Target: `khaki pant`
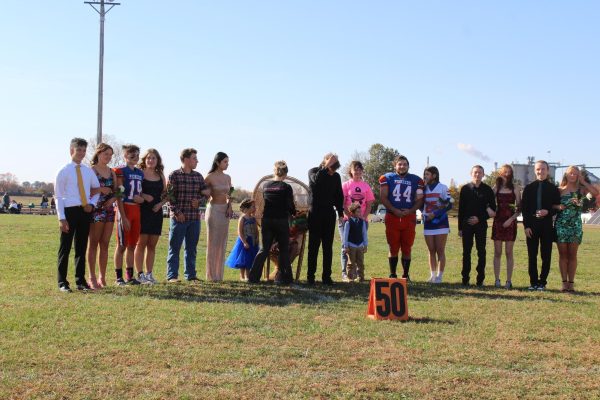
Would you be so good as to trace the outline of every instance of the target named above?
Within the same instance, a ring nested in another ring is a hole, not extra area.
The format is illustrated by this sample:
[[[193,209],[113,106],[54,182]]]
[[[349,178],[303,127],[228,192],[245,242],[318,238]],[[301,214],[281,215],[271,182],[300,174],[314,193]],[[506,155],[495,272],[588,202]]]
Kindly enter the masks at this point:
[[[360,280],[364,280],[364,247],[348,247],[348,253],[349,261],[347,269],[347,274],[350,279],[360,278]]]

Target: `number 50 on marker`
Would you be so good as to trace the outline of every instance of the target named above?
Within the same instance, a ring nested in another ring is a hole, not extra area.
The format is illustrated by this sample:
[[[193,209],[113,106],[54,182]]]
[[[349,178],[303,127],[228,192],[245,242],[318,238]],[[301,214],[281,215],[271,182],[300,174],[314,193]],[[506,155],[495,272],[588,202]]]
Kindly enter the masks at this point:
[[[370,282],[370,291],[367,314],[368,318],[379,320],[399,320],[404,321],[408,320],[407,293],[407,288],[406,279],[373,278]]]

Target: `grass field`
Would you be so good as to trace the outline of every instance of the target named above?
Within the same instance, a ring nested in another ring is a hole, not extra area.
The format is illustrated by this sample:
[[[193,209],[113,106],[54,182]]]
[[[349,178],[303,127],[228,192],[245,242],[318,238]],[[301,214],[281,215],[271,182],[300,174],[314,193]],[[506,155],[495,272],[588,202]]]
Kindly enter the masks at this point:
[[[460,244],[454,228],[447,245],[448,261],[444,284],[434,286],[424,283],[428,276],[425,247],[419,226],[414,250],[408,301],[410,320],[405,323],[367,320],[368,283],[309,288],[302,284],[285,289],[268,284],[252,286],[239,282],[236,271],[227,270],[225,283],[178,284],[120,288],[112,286],[93,293],[60,294],[56,286],[56,254],[59,234],[55,216],[0,215],[2,239],[0,263],[0,399],[170,399],[271,398],[455,399],[600,399],[600,285],[597,272],[600,229],[585,227],[575,294],[561,294],[556,250],[547,292],[527,292],[526,250],[521,229],[516,246],[515,290],[460,287]],[[366,263],[367,276],[387,276],[386,246],[382,224],[372,224]],[[160,239],[155,275],[164,279],[167,236]],[[198,259],[199,277],[204,275],[205,229],[203,225]],[[488,245],[488,285],[493,285],[491,241]],[[334,254],[339,254],[339,241],[335,242]],[[68,276],[73,284],[72,260]],[[234,240],[232,223],[229,248]],[[336,255],[333,267],[339,269]]]

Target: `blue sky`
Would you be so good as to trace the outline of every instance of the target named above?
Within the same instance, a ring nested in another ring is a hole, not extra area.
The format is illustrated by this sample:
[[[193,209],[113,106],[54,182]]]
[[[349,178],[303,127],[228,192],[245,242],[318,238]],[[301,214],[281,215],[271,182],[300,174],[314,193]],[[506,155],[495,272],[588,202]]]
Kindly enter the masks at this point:
[[[179,150],[194,146],[199,152],[199,172],[206,173],[217,150],[230,154],[230,171],[234,184],[251,190],[260,177],[270,173],[273,161],[285,158],[290,167],[290,174],[306,181],[306,171],[320,162],[322,155],[330,151],[339,153],[343,165],[355,151],[366,151],[373,142],[396,148],[411,160],[411,171],[420,175],[427,159],[440,169],[442,181],[468,182],[470,165],[481,163],[490,171],[495,163],[525,162],[528,155],[566,164],[600,165],[597,142],[600,135],[600,3],[595,1],[254,1],[123,1],[106,16],[104,132],[143,148],[154,147],[161,152],[168,171],[177,167]],[[2,134],[0,173],[12,172],[22,181],[52,181],[58,168],[68,160],[68,142],[72,136],[95,137],[96,127],[98,63],[98,15],[82,1],[31,1],[4,2],[0,16],[0,130]]]

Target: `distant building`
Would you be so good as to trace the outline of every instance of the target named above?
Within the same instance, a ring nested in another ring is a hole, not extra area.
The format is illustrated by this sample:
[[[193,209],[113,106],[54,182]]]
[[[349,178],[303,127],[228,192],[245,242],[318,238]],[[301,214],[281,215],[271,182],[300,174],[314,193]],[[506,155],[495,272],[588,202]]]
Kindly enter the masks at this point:
[[[519,164],[515,163],[511,164],[513,171],[515,181],[519,182],[523,187],[532,182],[536,180],[535,171],[535,162],[534,157],[528,157],[528,164]],[[553,163],[549,163],[549,177],[555,180],[555,176],[557,164]]]
[[[513,163],[512,165],[515,181],[519,182],[523,187],[528,184],[536,180],[535,173],[535,161],[534,157],[528,157],[528,164],[523,164]],[[555,183],[560,183],[564,171],[566,167],[556,163],[549,162],[549,176]],[[600,183],[600,178],[592,173],[590,170],[586,170],[592,184],[596,184]],[[557,176],[556,174],[558,170],[559,174]]]

